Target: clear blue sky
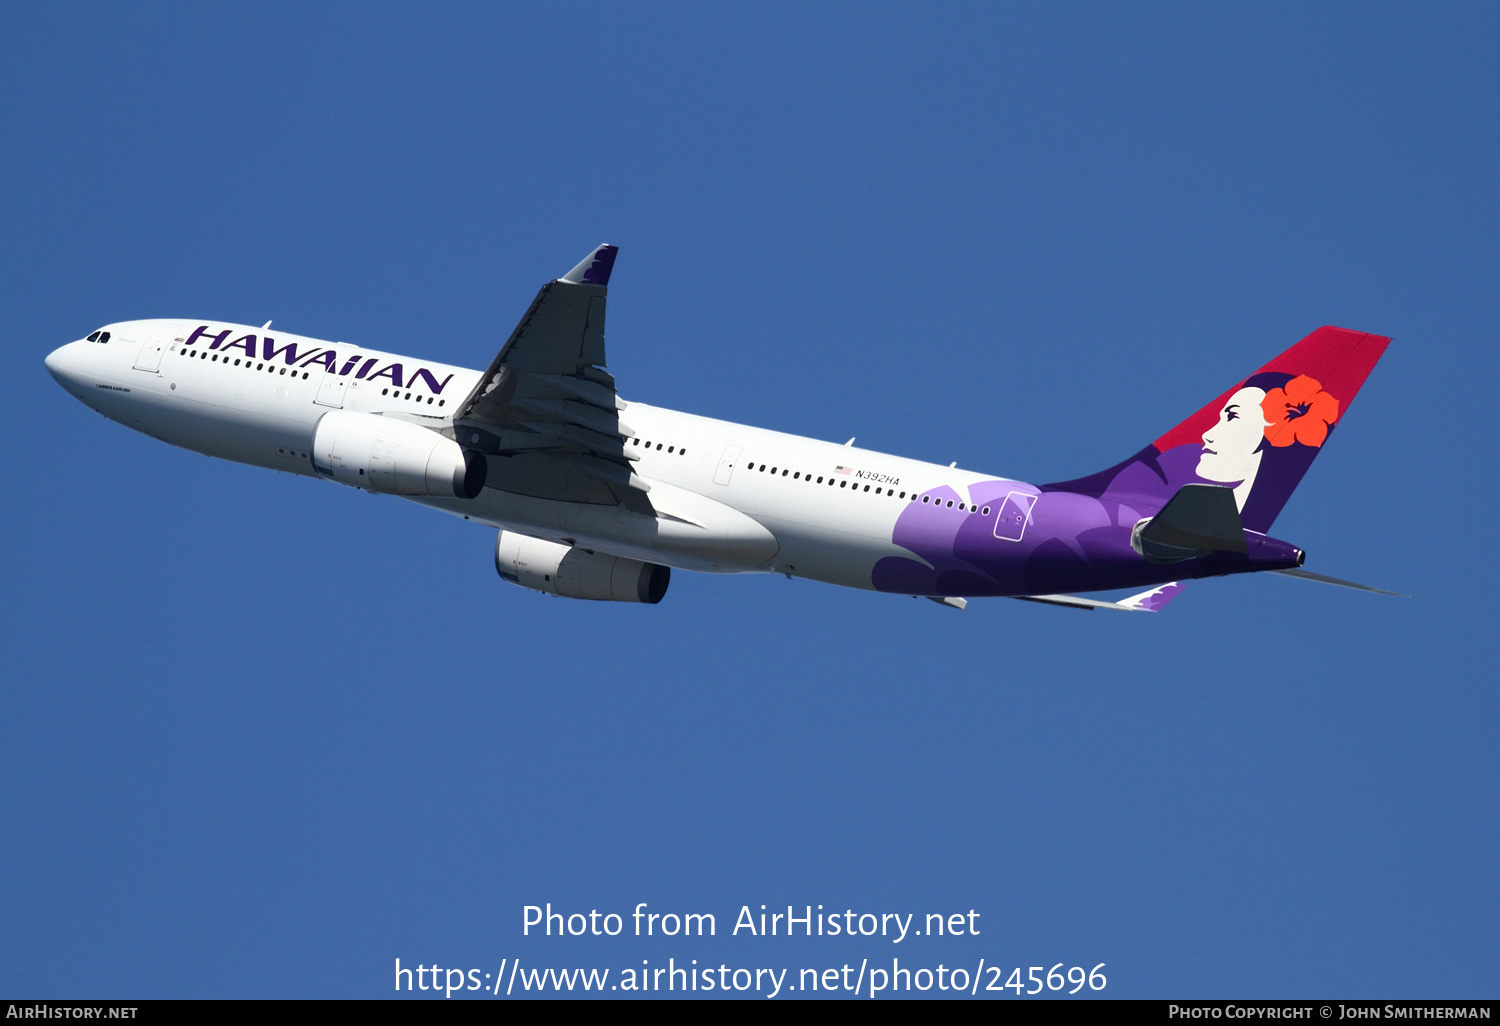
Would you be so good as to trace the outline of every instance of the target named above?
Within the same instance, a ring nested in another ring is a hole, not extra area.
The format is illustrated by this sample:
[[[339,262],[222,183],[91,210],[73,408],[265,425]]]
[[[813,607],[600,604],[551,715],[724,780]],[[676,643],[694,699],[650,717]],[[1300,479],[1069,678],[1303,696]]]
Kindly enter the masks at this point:
[[[801,968],[899,956],[913,964],[1107,965],[1110,996],[1497,995],[1496,540],[1497,29],[1493,5],[448,6],[7,4],[0,13],[0,289],[10,371],[0,717],[0,993],[31,996],[382,996],[394,963],[491,968],[503,958],[619,969],[649,959]],[[46,352],[111,320],[173,316],[227,319],[483,367],[541,285],[604,240],[617,244],[608,351],[625,397],[1033,481],[1073,478],[1123,458],[1318,325],[1336,324],[1396,338],[1275,530],[1309,552],[1308,568],[1411,593],[1395,600],[1276,578],[1201,582],[1156,617],[1073,612],[1001,599],[966,610],[770,577],[677,576],[660,607],[615,607],[534,596],[496,578],[490,531],[403,502],[187,454],[108,422],[71,399],[43,371]],[[980,911],[981,936],[914,941],[522,939],[521,906],[549,902],[564,910],[713,911],[724,934],[742,904],[882,912]]]

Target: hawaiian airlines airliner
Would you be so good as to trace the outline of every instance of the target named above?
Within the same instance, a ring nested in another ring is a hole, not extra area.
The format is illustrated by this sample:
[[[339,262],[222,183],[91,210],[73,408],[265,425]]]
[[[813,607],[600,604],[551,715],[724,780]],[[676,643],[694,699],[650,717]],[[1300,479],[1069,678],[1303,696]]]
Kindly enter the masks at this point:
[[[1264,571],[1378,591],[1303,570],[1303,550],[1267,534],[1283,505],[1337,426],[1390,339],[1334,327],[1318,329],[1129,458],[1087,478],[1040,485],[727,422],[624,400],[605,364],[606,288],[618,250],[604,244],[563,277],[545,284],[489,367],[483,372],[257,327],[202,320],[137,320],[108,325],[49,354],[45,366],[68,392],[105,416],[171,444],[213,456],[406,498],[497,529],[495,561],[500,577],[532,590],[571,598],[654,603],[664,597],[672,568],[711,573],[773,572],[857,588],[922,597],[962,609],[968,597],[1006,596],[1086,609],[1159,610],[1193,578]],[[1118,602],[1069,593],[1146,588]]]

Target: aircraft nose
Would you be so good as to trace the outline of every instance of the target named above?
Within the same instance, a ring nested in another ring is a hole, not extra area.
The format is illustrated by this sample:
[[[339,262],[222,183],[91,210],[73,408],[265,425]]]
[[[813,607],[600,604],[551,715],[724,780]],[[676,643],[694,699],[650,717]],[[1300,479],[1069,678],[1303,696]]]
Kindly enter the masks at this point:
[[[59,383],[70,390],[78,387],[82,384],[85,359],[85,353],[80,351],[82,347],[87,346],[87,342],[73,342],[55,349],[45,359],[45,367]]]

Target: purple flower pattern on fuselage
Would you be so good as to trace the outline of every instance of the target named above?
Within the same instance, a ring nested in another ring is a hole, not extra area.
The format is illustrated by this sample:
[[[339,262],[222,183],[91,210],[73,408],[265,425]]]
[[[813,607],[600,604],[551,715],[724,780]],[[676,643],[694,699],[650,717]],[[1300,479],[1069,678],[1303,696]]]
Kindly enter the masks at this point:
[[[926,493],[935,502],[910,501],[899,515],[892,540],[918,558],[888,557],[877,562],[871,578],[877,590],[920,595],[1016,595],[1154,584],[1173,579],[1161,567],[1143,562],[1129,546],[1130,530],[1141,515],[1142,501],[1133,505],[1069,492],[1046,492],[1022,482],[995,480],[974,483],[965,495],[944,486]],[[995,536],[996,519],[1012,491],[1035,499],[1021,541]],[[1096,584],[1102,571],[1118,583]],[[979,508],[960,512],[959,501]],[[988,505],[990,514],[979,512]]]

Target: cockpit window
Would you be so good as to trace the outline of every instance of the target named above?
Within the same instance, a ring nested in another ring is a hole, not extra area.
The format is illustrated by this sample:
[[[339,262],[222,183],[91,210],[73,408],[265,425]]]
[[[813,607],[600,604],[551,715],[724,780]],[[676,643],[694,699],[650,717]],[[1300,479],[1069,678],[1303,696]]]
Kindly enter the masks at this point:
[[[94,342],[98,341],[100,336],[103,333],[99,331],[95,331],[95,332],[87,336],[87,341]]]

